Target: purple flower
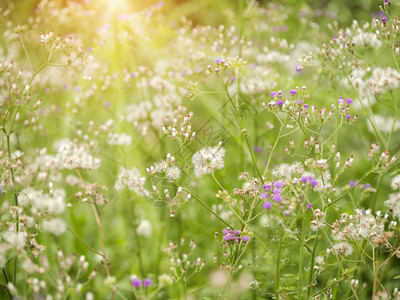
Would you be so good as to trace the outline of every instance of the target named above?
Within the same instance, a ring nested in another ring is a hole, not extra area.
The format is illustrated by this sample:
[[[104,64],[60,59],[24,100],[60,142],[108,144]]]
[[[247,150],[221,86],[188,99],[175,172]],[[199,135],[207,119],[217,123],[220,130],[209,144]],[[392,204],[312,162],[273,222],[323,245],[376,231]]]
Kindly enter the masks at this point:
[[[350,185],[351,188],[355,186],[357,184],[358,184],[359,181],[357,180],[355,181],[350,181],[349,185]]]
[[[311,178],[309,182],[312,187],[314,187],[318,185],[318,181],[315,180],[315,178],[312,179]]]
[[[286,216],[289,216],[291,212],[290,210],[286,210],[282,213]]]
[[[145,279],[144,280],[144,284],[145,288],[148,288],[151,284],[152,286],[152,280],[148,278],[147,278]]]
[[[271,97],[275,97],[277,93],[275,92],[271,92],[271,95],[270,93]]]
[[[277,105],[282,106],[283,105],[283,101],[282,100],[278,100],[277,103]]]
[[[249,237],[245,235],[246,236],[242,236],[241,238],[244,243],[246,243],[251,239]]]
[[[350,120],[351,116],[350,114],[347,114],[345,118],[347,119],[345,120]]]
[[[351,98],[347,98],[346,100],[347,104],[351,105],[349,104],[353,103],[353,100]]]
[[[76,92],[80,92],[81,91],[81,87],[80,86],[76,86],[75,89]]]
[[[265,203],[264,201],[263,208],[268,210],[271,209],[272,206],[272,202],[268,201],[266,202]]]
[[[371,188],[371,185],[367,183],[368,184],[365,184],[364,188],[367,189]]]
[[[227,235],[224,235],[223,239],[227,241],[231,241],[234,237],[230,234],[225,234]]]
[[[300,72],[302,69],[300,65],[297,65],[296,68],[296,72]]]
[[[216,64],[220,64],[222,60],[221,58],[215,58],[215,60]]]
[[[273,194],[282,194],[282,190],[280,189],[274,189],[273,192]]]
[[[225,236],[227,234],[231,231],[228,229],[223,229],[222,232]]]
[[[260,196],[260,198],[267,199],[269,198],[269,194],[265,193],[261,193]]]
[[[297,99],[297,104],[300,105],[304,102],[303,101],[299,99],[298,101]]]
[[[387,19],[386,17],[382,17],[381,21],[382,19],[382,23],[383,21],[384,23],[388,20]]]
[[[131,282],[132,284],[135,288],[139,288],[142,284],[142,281],[140,279],[136,278],[134,280],[133,278]]]
[[[306,183],[309,179],[310,178],[306,176],[302,176],[300,180],[304,183]]]
[[[306,109],[308,109],[309,105],[308,104],[304,104],[303,108],[304,107]]]
[[[307,210],[310,210],[312,206],[312,203],[308,203],[306,207]]]
[[[339,97],[339,98],[338,102],[337,100],[338,104],[344,104],[344,102],[343,97]]]
[[[263,189],[267,191],[271,190],[271,185],[263,185]]]
[[[242,231],[238,230],[234,230],[230,232],[235,235],[240,235],[240,232]]]
[[[273,182],[275,183],[273,184],[275,188],[280,188],[284,186],[286,184],[282,181],[275,181],[277,182]]]
[[[293,96],[297,93],[295,89],[291,89],[290,92],[291,95]]]
[[[277,194],[272,197],[272,198],[275,202],[279,202],[283,201],[283,197],[279,194]]]

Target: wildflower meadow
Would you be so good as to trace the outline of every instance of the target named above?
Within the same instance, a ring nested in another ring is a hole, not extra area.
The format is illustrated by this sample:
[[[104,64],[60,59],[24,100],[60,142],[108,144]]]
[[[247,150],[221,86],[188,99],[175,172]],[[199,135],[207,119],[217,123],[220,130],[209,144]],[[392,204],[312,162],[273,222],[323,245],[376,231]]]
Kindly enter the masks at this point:
[[[99,299],[400,299],[400,140],[400,2],[395,0],[293,0],[271,1],[239,0],[167,0],[163,2],[126,0],[0,0],[0,299],[36,299],[40,300]]]

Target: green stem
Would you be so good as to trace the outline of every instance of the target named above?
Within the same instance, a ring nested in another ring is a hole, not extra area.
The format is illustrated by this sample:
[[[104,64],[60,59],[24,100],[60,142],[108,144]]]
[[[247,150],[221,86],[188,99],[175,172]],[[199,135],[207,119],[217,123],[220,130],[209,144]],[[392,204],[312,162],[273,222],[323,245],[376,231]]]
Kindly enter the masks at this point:
[[[276,265],[275,282],[275,291],[276,299],[279,299],[280,283],[280,259],[282,244],[284,236],[282,235],[280,238],[278,249],[277,257],[276,261]]]
[[[191,194],[193,198],[197,201],[205,208],[216,217],[227,226],[230,228],[234,228],[231,225],[224,220],[215,212],[201,200],[196,196],[188,190],[185,188],[182,189],[186,191],[186,192]]]
[[[299,261],[298,280],[298,299],[302,299],[302,276],[303,270],[304,248],[305,226],[306,220],[304,216],[305,216],[304,210],[303,208],[302,217],[302,222],[301,237],[300,256]]]
[[[373,128],[374,131],[381,144],[384,145],[386,144],[381,136],[380,132],[379,132],[374,123],[372,119],[369,114],[369,113],[367,109],[360,98],[358,93],[353,84],[349,76],[346,71],[342,60],[341,63],[342,69],[348,81],[356,95],[356,96],[366,115],[369,122]]]
[[[9,281],[9,279],[6,271],[5,268],[2,268],[2,270],[6,283],[10,282]],[[12,300],[13,298],[8,288],[7,287],[6,285],[6,289],[9,299]]]
[[[261,183],[263,180],[263,178],[260,171],[255,159],[255,157],[250,144],[247,133],[241,131],[245,130],[243,121],[241,117],[238,109],[235,105],[231,97],[227,88],[227,86],[224,82],[224,86],[226,94],[231,104],[234,109],[236,116],[238,119],[240,127],[240,130],[241,132],[244,136],[248,150],[250,154],[253,164],[257,172],[259,178]]]
[[[316,252],[318,239],[319,229],[318,229],[316,233],[316,236],[314,241],[313,250],[311,255],[310,270],[308,283],[307,292],[307,298],[309,298],[311,294],[312,288],[313,273],[314,269],[315,259],[315,254]]]

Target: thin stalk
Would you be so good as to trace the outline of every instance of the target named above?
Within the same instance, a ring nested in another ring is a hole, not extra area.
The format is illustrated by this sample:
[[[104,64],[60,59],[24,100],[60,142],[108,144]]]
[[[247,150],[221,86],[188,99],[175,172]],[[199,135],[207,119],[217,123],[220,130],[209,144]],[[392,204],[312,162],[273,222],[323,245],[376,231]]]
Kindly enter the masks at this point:
[[[3,267],[2,270],[4,277],[6,281],[7,284],[9,281],[9,279],[6,271]],[[13,298],[8,288],[7,287],[6,285],[6,289],[9,299],[12,300]]]
[[[264,171],[263,175],[264,177],[266,173],[269,168],[269,166],[271,162],[273,153],[277,145],[280,138],[281,138],[281,134],[284,129],[285,129],[287,124],[289,120],[289,119],[290,118],[286,119],[285,123],[282,123],[277,137],[272,148],[268,158],[267,164]]]
[[[322,232],[323,232],[330,245],[333,250],[333,252],[338,262],[343,273],[345,272],[345,270],[342,263],[341,259],[334,249],[332,241],[330,240],[328,235],[324,229],[322,227]],[[351,290],[353,292],[354,296],[357,300],[359,300],[357,293],[353,286],[352,284],[351,286],[350,278],[348,277],[344,278],[347,280]]]
[[[133,229],[134,229],[134,234],[136,241],[137,246],[136,249],[136,254],[138,258],[140,274],[142,278],[146,275],[145,274],[143,268],[143,263],[141,253],[141,245],[139,236],[137,232],[137,227],[136,223]],[[135,215],[134,204],[132,204],[132,208],[133,214],[134,219],[137,219]],[[129,197],[129,193],[128,191],[128,195]]]
[[[358,94],[358,93],[353,84],[345,69],[343,62],[342,60],[341,63],[342,69],[348,81],[356,95],[356,96],[359,101],[359,102],[363,109],[366,114],[367,118],[373,129],[377,137],[382,145],[386,145],[386,144],[381,136],[380,132],[379,132],[374,123],[372,119],[369,114],[368,110],[367,109],[364,105]]]
[[[306,220],[304,216],[304,210],[303,208],[302,217],[302,224],[301,239],[300,254],[299,261],[298,280],[298,299],[302,299],[302,278],[303,266],[304,252],[304,248],[305,226]]]
[[[230,228],[234,228],[231,225],[224,220],[215,212],[201,200],[196,196],[188,190],[184,188],[184,189],[186,192],[191,194],[193,198],[197,201],[211,213],[216,217],[222,222]]]
[[[316,253],[318,238],[319,230],[318,228],[314,242],[312,254],[311,252],[311,255],[310,270],[308,282],[307,293],[307,298],[309,298],[311,294],[312,286],[313,275],[315,259],[315,253]]]
[[[111,273],[109,267],[109,263],[105,250],[104,237],[102,225],[98,207],[94,201],[91,201],[91,205],[96,221],[100,234],[100,239],[103,256],[103,260],[107,275],[107,276],[111,277]],[[114,300],[115,298],[114,294],[114,290],[115,289],[111,288],[111,299]]]
[[[71,232],[75,237],[91,251],[103,257],[104,257],[103,253],[100,252],[95,249],[88,244],[77,234],[68,226],[67,225],[67,230]]]
[[[378,287],[377,283],[378,283],[379,264],[379,248],[378,250],[378,256],[373,266],[374,272],[373,288],[373,292],[372,296],[374,297],[376,295]],[[375,253],[375,250],[373,250],[373,253]]]
[[[18,38],[20,42],[26,56],[31,72],[34,73],[33,67],[29,56],[26,48],[21,35],[18,35]]]
[[[340,280],[336,281],[333,283],[327,286],[323,289],[312,295],[311,298],[313,298],[321,294],[330,288],[339,283],[347,279],[345,278],[341,278]]]
[[[283,234],[280,238],[278,249],[277,257],[276,261],[276,265],[275,282],[275,293],[276,299],[279,299],[280,281],[280,259],[282,244],[284,235],[283,237]]]
[[[372,167],[368,172],[363,175],[359,181],[353,187],[349,189],[344,193],[340,196],[339,196],[335,199],[326,205],[324,209],[325,209],[334,204],[344,197],[357,187],[367,176],[377,170],[376,169],[375,167]]]
[[[256,169],[260,181],[263,181],[263,178],[260,171],[255,159],[255,157],[250,144],[248,137],[246,133],[242,133],[244,136],[248,150],[250,154],[253,164]],[[228,98],[231,104],[234,109],[236,116],[238,119],[240,125],[240,129],[241,131],[245,129],[243,121],[241,117],[238,109],[235,105],[230,95],[226,84],[224,84],[225,91]]]

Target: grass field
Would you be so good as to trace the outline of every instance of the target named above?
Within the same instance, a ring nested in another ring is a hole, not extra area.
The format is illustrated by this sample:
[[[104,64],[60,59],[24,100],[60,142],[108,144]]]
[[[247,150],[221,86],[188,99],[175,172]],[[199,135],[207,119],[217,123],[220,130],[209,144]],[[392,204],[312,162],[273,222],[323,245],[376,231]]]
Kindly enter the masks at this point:
[[[0,299],[400,299],[400,226],[400,173],[397,159],[400,149],[400,96],[399,3],[395,1],[254,1],[250,0],[188,1],[80,0],[4,1],[0,1],[0,124],[1,128],[0,169]]]

